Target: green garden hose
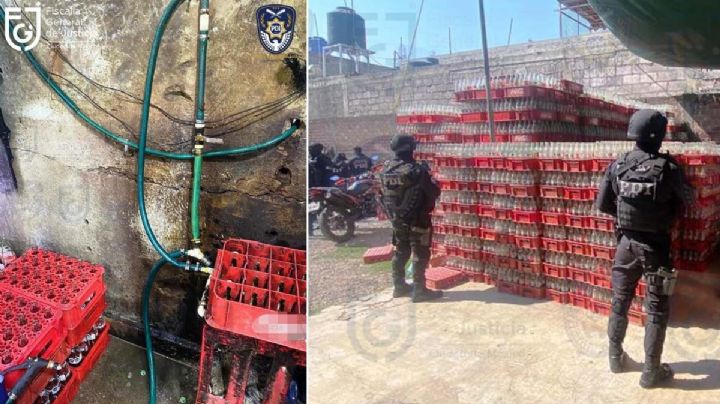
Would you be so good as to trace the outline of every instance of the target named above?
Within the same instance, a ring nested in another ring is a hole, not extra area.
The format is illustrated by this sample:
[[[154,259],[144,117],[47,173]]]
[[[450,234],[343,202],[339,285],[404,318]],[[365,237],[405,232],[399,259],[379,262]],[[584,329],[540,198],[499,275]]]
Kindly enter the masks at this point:
[[[162,258],[155,262],[148,275],[144,288],[142,298],[142,318],[144,330],[144,334],[146,349],[146,355],[148,368],[149,392],[149,404],[156,404],[156,375],[153,350],[151,329],[150,329],[149,306],[150,295],[154,281],[159,271],[168,262]],[[182,256],[182,252],[176,251],[169,254],[171,257],[176,259]]]

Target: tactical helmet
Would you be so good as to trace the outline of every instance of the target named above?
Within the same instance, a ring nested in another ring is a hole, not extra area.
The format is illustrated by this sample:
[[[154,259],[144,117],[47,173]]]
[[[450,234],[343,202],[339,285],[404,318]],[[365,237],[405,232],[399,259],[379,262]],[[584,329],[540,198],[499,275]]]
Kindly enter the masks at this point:
[[[391,145],[391,150],[396,153],[398,153],[414,151],[416,147],[416,141],[412,135],[401,134],[397,134],[392,138]]]
[[[662,115],[659,111],[650,109],[643,109],[634,113],[629,121],[627,138],[631,140],[635,140],[640,143],[651,143],[658,144],[662,142],[666,134],[668,121],[666,117]]]
[[[309,146],[309,151],[310,155],[314,156],[318,155],[323,152],[324,146],[324,145],[320,143],[315,143]]]

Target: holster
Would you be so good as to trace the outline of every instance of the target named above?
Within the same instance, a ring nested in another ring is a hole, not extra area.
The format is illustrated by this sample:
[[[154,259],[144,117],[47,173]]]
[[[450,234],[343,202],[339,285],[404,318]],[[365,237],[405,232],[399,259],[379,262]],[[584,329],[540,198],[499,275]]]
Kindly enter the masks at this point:
[[[673,294],[675,285],[677,281],[677,270],[673,268],[659,267],[656,271],[650,272],[645,274],[649,290],[658,295],[670,296]]]

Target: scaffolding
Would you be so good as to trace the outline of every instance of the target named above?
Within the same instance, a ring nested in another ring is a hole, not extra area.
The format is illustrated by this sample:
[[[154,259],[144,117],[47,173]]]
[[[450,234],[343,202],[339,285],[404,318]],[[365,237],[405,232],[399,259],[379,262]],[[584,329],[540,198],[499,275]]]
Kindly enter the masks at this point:
[[[338,63],[338,70],[340,75],[348,73],[360,74],[360,66],[362,62],[361,58],[364,58],[365,65],[370,67],[370,56],[375,52],[366,49],[346,44],[340,43],[323,47],[322,54],[322,67],[323,77],[327,77],[329,65],[335,61]],[[346,60],[354,61],[354,72],[344,72],[344,67],[343,66]],[[328,56],[335,56],[332,61],[328,61]]]
[[[568,19],[577,25],[579,34],[580,27],[583,27],[590,31],[600,30],[605,28],[605,25],[598,15],[588,2],[588,0],[558,0],[559,6],[558,10],[559,20],[559,30],[561,39],[564,35],[563,28],[563,18]]]

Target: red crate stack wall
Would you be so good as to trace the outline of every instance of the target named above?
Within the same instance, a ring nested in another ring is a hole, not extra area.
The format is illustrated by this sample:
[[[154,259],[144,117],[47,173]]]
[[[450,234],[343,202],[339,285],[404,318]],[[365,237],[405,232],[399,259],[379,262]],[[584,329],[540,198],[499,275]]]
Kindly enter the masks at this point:
[[[497,122],[496,143],[490,143],[484,90],[469,82],[459,82],[453,106],[410,106],[400,109],[398,119],[400,132],[415,134],[419,143],[416,158],[428,161],[443,191],[434,216],[434,253],[446,256],[445,266],[465,273],[469,279],[496,285],[500,291],[536,298],[545,298],[585,308],[604,315],[609,313],[611,294],[610,272],[615,247],[614,220],[594,210],[593,204],[603,172],[615,158],[633,146],[627,141],[599,141],[625,138],[628,119],[636,109],[650,107],[643,104],[583,93],[582,86],[566,81],[542,80],[534,83],[521,76],[493,79],[493,96]],[[683,219],[674,234],[674,261],[679,269],[704,270],[716,245],[720,210],[716,205],[719,180],[718,147],[709,144],[665,142],[666,147],[679,159],[692,183],[702,185],[697,202],[685,211]],[[645,321],[642,304],[646,286],[642,282],[632,307],[631,320],[639,325]],[[678,130],[671,113],[671,130]]]

